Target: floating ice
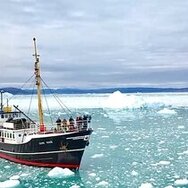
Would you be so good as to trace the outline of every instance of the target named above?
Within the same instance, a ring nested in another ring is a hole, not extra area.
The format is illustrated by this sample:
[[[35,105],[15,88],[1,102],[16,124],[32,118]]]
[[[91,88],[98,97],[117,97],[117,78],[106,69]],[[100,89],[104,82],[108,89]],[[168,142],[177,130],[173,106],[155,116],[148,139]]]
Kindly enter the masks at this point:
[[[7,165],[3,167],[6,169],[11,168],[9,167],[11,166]]]
[[[16,187],[20,185],[20,181],[18,180],[7,180],[3,182],[0,182],[0,188],[12,188]]]
[[[187,151],[183,151],[182,153],[176,153],[179,155],[188,155],[188,150],[185,150]]]
[[[19,175],[22,177],[26,177],[30,174],[23,173]]]
[[[109,183],[105,181],[102,181],[96,184],[97,188],[98,186],[103,187],[108,187],[109,185]]]
[[[69,188],[80,188],[80,186],[78,185],[74,185]]]
[[[111,149],[113,150],[117,148],[119,146],[115,145],[111,145],[110,148]]]
[[[143,102],[142,101],[138,101],[136,97],[137,96],[132,95],[128,96],[124,94],[123,95],[120,91],[116,91],[110,95],[104,103],[104,105],[103,106],[107,108],[134,108],[132,107],[136,108],[142,106]]]
[[[59,178],[66,177],[64,178],[69,177],[74,175],[74,171],[73,173],[70,169],[66,168],[63,168],[65,169],[58,167],[54,167],[53,169],[49,171],[48,176],[52,178]]]
[[[188,185],[188,179],[179,179],[175,181],[174,184],[175,186],[179,186]]]
[[[104,154],[94,154],[94,155],[90,157],[92,158],[100,158],[104,156]]]
[[[169,185],[171,186],[167,186],[164,188],[173,188],[173,186]]]
[[[182,126],[178,126],[178,129],[184,129],[186,127]]]
[[[176,111],[174,110],[172,110],[165,108],[164,109],[157,112],[159,114],[172,115],[176,114]]]
[[[182,153],[183,154],[188,155],[188,150],[187,150]]]
[[[134,169],[131,173],[132,176],[137,176],[138,175],[138,171],[137,173]]]
[[[170,163],[170,161],[160,161],[160,162],[156,164],[160,165],[169,165]]]
[[[102,135],[104,136],[101,136],[101,138],[108,138],[110,137],[106,135]]]
[[[150,183],[142,183],[140,187],[138,188],[153,188],[153,185]]]
[[[96,177],[96,181],[100,181],[100,177]]]
[[[87,175],[90,175],[88,176],[94,177],[97,175],[95,173],[91,173]]]
[[[99,129],[97,130],[105,131],[106,129],[107,128],[100,127],[96,129]]]
[[[138,162],[132,162],[133,167],[134,166],[138,164]]]

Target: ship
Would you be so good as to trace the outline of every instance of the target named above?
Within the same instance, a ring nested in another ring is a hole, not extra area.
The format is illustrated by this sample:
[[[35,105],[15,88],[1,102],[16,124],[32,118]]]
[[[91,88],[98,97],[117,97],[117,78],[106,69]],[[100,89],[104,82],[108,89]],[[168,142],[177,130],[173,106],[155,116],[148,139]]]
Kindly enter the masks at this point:
[[[50,167],[48,168],[59,167],[73,169],[79,169],[81,162],[85,149],[89,144],[90,137],[93,131],[90,123],[91,121],[91,116],[87,114],[79,115],[79,117],[71,117],[67,119],[62,119],[58,116],[56,121],[52,123],[54,125],[49,125],[45,122],[43,104],[42,96],[43,92],[42,86],[42,79],[41,75],[39,53],[38,55],[36,38],[33,38],[34,54],[34,78],[36,89],[37,106],[38,120],[34,120],[30,117],[22,110],[16,105],[10,106],[7,101],[7,105],[4,105],[4,94],[3,96],[4,91],[0,91],[1,97],[0,122],[0,158],[1,158],[17,163],[25,165],[40,167]]]

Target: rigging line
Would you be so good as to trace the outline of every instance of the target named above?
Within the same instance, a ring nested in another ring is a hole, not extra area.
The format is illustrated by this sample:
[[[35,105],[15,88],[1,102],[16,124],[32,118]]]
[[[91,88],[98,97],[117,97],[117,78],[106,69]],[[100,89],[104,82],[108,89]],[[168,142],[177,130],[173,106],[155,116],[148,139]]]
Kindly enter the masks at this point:
[[[14,108],[15,108],[27,118],[33,123],[36,124],[36,122],[35,122],[22,111],[16,106],[14,105],[13,104]]]
[[[53,122],[51,113],[48,103],[46,96],[45,91],[43,88],[43,87],[42,85],[42,89],[44,96],[45,101],[47,106],[47,110],[50,115],[51,124],[53,125]]]
[[[21,90],[34,76],[34,74],[27,80],[26,81],[20,88]],[[19,91],[18,90],[15,94],[8,99],[10,101],[13,97],[14,99],[15,95],[17,95]]]
[[[69,116],[68,117],[67,113],[65,109],[62,105],[58,100],[58,97],[55,96],[51,91],[51,90],[47,85],[44,81],[43,79],[42,81],[46,86],[49,90],[50,89],[50,93],[51,92],[53,96],[61,107],[67,116],[68,118]]]
[[[42,82],[46,85],[47,88],[50,90],[51,93],[53,94],[54,97],[59,104],[64,109],[64,107],[67,109],[68,112],[72,115],[72,111],[59,98],[57,95],[54,94],[52,91],[51,88],[49,88],[49,86],[45,83],[45,81],[41,78]],[[64,110],[65,112],[67,112]],[[65,106],[63,107],[63,106]]]

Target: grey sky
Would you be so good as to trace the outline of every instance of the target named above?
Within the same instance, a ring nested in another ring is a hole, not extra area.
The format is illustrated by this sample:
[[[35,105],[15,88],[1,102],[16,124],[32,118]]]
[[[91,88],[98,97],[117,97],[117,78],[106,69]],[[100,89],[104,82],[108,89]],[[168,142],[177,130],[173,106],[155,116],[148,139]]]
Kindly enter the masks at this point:
[[[41,62],[42,76],[49,86],[53,88],[72,87],[83,88],[148,86],[155,87],[188,87],[188,10],[188,0],[75,0],[0,0],[0,71],[0,87],[11,86],[19,87],[33,72],[33,54],[32,38],[35,36],[38,42],[38,49],[41,56]]]

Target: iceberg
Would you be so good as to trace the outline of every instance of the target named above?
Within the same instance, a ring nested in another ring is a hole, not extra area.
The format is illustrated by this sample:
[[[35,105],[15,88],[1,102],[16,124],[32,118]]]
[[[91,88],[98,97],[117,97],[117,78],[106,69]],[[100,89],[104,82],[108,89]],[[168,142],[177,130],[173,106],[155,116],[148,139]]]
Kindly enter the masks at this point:
[[[104,105],[103,106],[107,108],[134,108],[132,107],[137,108],[139,107],[143,104],[139,102],[134,95],[130,95],[130,96],[123,94],[119,91],[116,91],[110,95],[107,99],[108,100],[104,101]]]
[[[3,182],[0,182],[0,188],[14,188],[19,186],[20,185],[20,181],[19,180],[15,180],[9,179],[11,180],[7,180]]]
[[[58,167],[54,167],[53,169],[49,171],[48,176],[52,178],[66,178],[72,176],[74,176],[74,172],[67,168],[63,168],[65,169]]]

